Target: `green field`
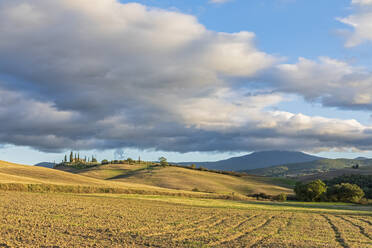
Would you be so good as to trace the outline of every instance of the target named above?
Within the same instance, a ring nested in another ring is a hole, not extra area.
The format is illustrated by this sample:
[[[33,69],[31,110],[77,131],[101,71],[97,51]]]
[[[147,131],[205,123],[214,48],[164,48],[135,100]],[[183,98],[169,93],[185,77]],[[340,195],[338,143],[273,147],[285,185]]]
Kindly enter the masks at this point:
[[[57,170],[0,162],[0,247],[359,247],[372,247],[372,206],[337,203],[313,203],[291,202],[257,201],[243,195],[252,192],[281,193],[291,193],[291,189],[284,187],[289,181],[253,176],[237,177],[208,172],[175,167],[157,167],[151,168],[141,165],[107,165],[83,170],[76,174]],[[198,186],[201,192],[191,191]]]

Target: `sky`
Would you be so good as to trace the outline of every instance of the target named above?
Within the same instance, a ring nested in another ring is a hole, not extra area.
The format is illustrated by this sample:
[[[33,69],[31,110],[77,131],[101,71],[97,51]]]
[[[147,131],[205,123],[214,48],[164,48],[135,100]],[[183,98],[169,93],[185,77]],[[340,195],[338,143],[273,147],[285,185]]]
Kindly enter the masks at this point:
[[[88,156],[95,155],[99,160],[130,157],[153,161],[164,155],[171,161],[212,161],[262,150],[297,150],[332,158],[343,157],[372,156],[372,0],[188,0],[143,0],[139,1],[95,0],[1,0],[0,8],[0,160],[29,164],[45,161],[58,162],[72,149]]]

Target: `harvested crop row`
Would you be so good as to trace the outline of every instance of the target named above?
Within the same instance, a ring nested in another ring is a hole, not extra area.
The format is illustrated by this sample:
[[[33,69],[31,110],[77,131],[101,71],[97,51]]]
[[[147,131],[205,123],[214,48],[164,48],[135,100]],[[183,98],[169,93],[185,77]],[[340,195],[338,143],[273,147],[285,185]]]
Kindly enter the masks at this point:
[[[357,215],[318,213],[302,211],[250,209],[243,209],[191,206],[153,200],[96,196],[87,196],[68,194],[49,194],[17,192],[0,192],[0,245],[6,247],[40,247],[44,246],[75,247],[236,247],[372,247],[371,241],[369,237],[371,226],[369,222],[372,217],[365,215]]]
[[[353,247],[357,248],[362,247],[372,246],[372,240],[367,236],[370,234],[365,233],[361,227],[348,219],[347,219],[342,216],[340,216],[328,215],[328,219],[332,222],[335,227],[340,234],[344,242],[342,243],[344,247],[348,247],[352,248]]]

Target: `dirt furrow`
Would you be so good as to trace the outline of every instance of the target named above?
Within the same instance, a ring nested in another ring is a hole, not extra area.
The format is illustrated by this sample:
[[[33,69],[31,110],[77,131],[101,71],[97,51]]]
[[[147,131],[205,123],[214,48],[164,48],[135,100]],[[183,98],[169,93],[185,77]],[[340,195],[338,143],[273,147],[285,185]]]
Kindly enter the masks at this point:
[[[372,226],[372,222],[368,220],[361,218],[355,218],[363,222]]]
[[[279,226],[277,230],[260,239],[257,240],[251,247],[255,248],[258,247],[262,247],[263,243],[269,239],[271,235],[280,233],[283,230],[289,226],[290,226],[294,219],[294,214],[292,214],[292,216],[288,219],[287,219],[286,223],[283,224],[285,225]]]
[[[181,233],[185,233],[190,231],[195,232],[193,231],[204,230],[209,230],[209,229],[219,225],[220,224],[227,220],[229,218],[222,218],[210,224],[199,226],[194,227],[186,229],[184,229],[178,232],[178,234]],[[180,237],[172,239],[173,241],[177,241],[184,240],[184,237]]]
[[[218,241],[207,244],[210,246],[222,245],[233,241],[235,240],[239,240],[240,239],[251,232],[253,232],[271,223],[271,222],[274,217],[275,216],[270,216],[269,218],[260,224],[252,228],[247,231],[241,232],[239,232],[233,235],[227,237]]]
[[[345,248],[349,248],[345,240],[342,236],[342,234],[339,229],[332,221],[328,216],[322,214],[321,216],[326,220],[331,227],[334,232],[335,236],[335,239],[340,245],[341,246]]]
[[[367,233],[367,232],[363,226],[357,224],[350,220],[345,218],[346,217],[340,216],[336,216],[339,218],[345,221],[358,228],[359,229],[361,234],[367,238],[371,240],[372,240],[372,234]]]
[[[190,224],[180,226],[192,226],[189,228],[181,229],[176,232],[179,233],[183,233],[189,231],[196,230],[200,228],[208,227],[219,224],[221,222],[227,218],[218,219],[214,222],[211,224],[207,224],[209,223],[207,221],[216,217],[218,216],[216,215],[214,215],[209,218],[204,218],[206,219]],[[152,233],[144,236],[149,237],[158,236],[170,234],[174,233],[176,231],[172,230],[174,231],[168,231],[164,232]],[[203,222],[207,222],[207,223],[199,226],[200,223],[205,223]],[[180,227],[179,225],[178,227]]]

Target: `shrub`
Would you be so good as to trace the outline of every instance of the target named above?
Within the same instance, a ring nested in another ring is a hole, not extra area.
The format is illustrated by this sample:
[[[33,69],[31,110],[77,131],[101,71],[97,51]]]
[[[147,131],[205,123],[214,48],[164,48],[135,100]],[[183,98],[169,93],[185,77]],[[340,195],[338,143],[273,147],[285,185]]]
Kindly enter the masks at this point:
[[[275,200],[282,202],[286,201],[287,199],[287,195],[284,193],[282,193],[274,197],[274,201]]]
[[[272,200],[273,198],[273,197],[264,193],[256,193],[258,194],[246,195],[249,197],[253,197],[257,199],[258,200],[263,200],[261,199],[266,200]]]
[[[200,190],[199,189],[195,187],[195,188],[192,189],[193,192],[200,192]]]
[[[359,203],[358,202],[364,197],[364,193],[362,189],[357,185],[348,183],[340,183],[342,184],[337,184],[330,187],[327,192],[327,196],[330,201]]]
[[[168,164],[167,159],[164,157],[160,157],[159,160],[161,166],[167,166]]]
[[[101,164],[104,165],[109,164],[109,161],[105,159],[101,161]]]

